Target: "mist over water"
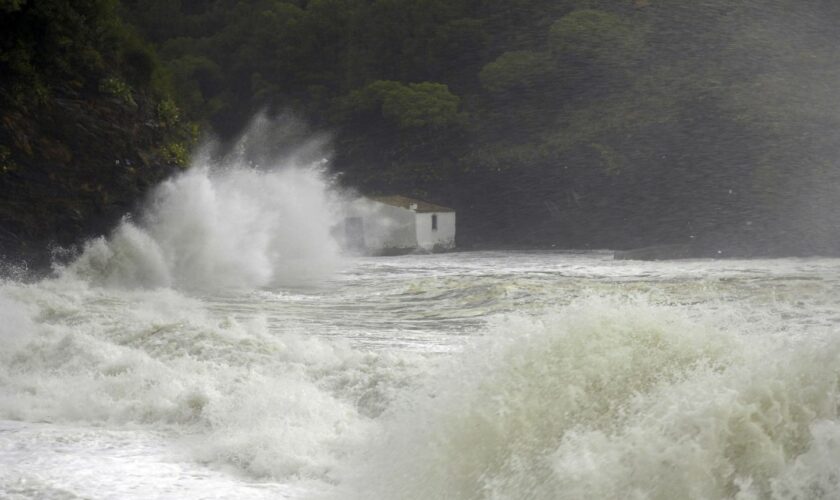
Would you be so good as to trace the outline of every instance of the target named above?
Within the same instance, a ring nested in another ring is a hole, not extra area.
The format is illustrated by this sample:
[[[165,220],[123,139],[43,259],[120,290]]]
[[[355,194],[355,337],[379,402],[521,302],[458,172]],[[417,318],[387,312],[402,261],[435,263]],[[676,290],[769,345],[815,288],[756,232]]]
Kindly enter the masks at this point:
[[[291,151],[278,150],[294,125],[258,116],[229,153],[216,160],[209,154],[201,154],[190,169],[157,187],[136,220],[125,219],[109,237],[96,239],[87,244],[81,257],[68,267],[68,272],[97,284],[131,287],[172,287],[190,289],[213,289],[233,287],[300,286],[316,283],[331,275],[340,266],[339,249],[329,230],[339,222],[340,199],[330,189],[320,142],[308,143]]]

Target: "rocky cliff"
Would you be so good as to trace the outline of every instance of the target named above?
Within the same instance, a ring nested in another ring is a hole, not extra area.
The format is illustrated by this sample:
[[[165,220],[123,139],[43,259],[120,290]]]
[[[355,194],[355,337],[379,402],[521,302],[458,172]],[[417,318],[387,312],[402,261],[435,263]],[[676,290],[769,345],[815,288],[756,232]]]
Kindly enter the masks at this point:
[[[0,110],[0,252],[7,260],[24,261],[39,268],[50,261],[50,252],[59,247],[70,247],[93,235],[103,234],[138,203],[149,188],[171,173],[184,161],[182,144],[171,139],[178,134],[162,115],[159,103],[142,96],[122,97],[105,93],[84,93],[61,86],[47,102],[30,106],[10,107]]]

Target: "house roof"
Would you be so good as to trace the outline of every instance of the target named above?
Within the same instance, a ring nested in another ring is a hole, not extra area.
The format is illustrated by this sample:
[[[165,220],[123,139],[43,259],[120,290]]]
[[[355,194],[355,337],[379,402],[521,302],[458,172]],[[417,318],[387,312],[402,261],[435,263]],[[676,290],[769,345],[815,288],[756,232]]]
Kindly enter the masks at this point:
[[[442,212],[455,212],[454,209],[412,198],[400,195],[394,195],[390,196],[384,196],[370,197],[371,200],[385,204],[406,209],[411,209],[411,205],[416,205],[415,212],[419,213]]]

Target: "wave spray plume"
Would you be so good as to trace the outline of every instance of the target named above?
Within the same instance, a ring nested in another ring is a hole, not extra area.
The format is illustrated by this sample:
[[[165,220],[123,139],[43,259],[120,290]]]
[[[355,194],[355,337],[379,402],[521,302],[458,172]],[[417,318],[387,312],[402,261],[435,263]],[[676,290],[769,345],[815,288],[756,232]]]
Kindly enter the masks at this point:
[[[165,182],[156,189],[137,220],[125,219],[109,238],[100,238],[88,243],[81,257],[67,269],[70,273],[99,284],[129,287],[171,287],[191,289],[209,289],[235,287],[298,286],[320,281],[339,266],[339,248],[329,232],[337,221],[337,198],[331,191],[324,169],[323,141],[313,141],[280,158],[277,147],[285,143],[276,134],[289,134],[292,125],[280,125],[262,116],[257,117],[230,154],[212,162],[209,154],[201,155],[188,171]]]

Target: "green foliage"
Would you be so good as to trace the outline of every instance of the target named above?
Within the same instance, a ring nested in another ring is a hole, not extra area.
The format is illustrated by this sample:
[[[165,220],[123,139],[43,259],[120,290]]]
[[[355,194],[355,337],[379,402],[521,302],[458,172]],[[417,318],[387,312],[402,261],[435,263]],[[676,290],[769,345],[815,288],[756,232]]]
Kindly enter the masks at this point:
[[[79,93],[102,91],[131,103],[153,95],[157,120],[170,132],[183,124],[209,126],[224,139],[234,138],[256,110],[294,110],[318,127],[336,130],[336,167],[348,173],[344,178],[363,190],[444,193],[477,211],[503,210],[494,220],[544,220],[546,206],[553,207],[544,232],[575,236],[574,219],[593,227],[642,233],[663,218],[674,233],[657,237],[674,240],[696,228],[725,226],[715,212],[739,210],[728,190],[781,218],[804,204],[781,195],[794,189],[784,184],[793,177],[799,193],[831,182],[840,109],[832,83],[840,79],[840,57],[830,44],[840,17],[840,4],[823,0],[768,0],[761,2],[654,0],[649,1],[573,0],[273,0],[0,0],[0,96],[19,105],[48,102],[58,83]],[[170,136],[160,152],[170,162],[185,165],[190,133]],[[638,204],[635,214],[621,215],[625,198]]]
[[[133,107],[137,106],[132,94],[132,90],[130,86],[120,79],[112,77],[100,80],[99,91],[117,97],[127,104]]]
[[[128,79],[143,87],[147,87],[151,85],[156,65],[151,50],[144,47],[132,47],[123,51],[122,58]]]
[[[635,27],[616,14],[592,9],[575,10],[557,20],[551,27],[549,37],[549,45],[553,54],[560,60],[569,59],[575,62],[604,63],[625,61],[641,49],[641,39]]]
[[[528,51],[512,51],[503,53],[495,60],[489,63],[482,68],[479,76],[482,86],[489,91],[495,93],[518,91],[531,91],[543,89],[558,76],[551,57],[547,53]]]
[[[218,110],[218,104],[214,104],[212,100],[216,97],[221,89],[222,73],[218,65],[206,57],[191,55],[187,55],[170,61],[169,66],[179,103],[191,112],[194,117],[204,120]]]
[[[382,117],[400,129],[427,127],[440,128],[457,124],[459,117],[458,111],[460,99],[449,91],[446,85],[429,82],[405,84],[393,81],[377,81],[360,90],[353,92],[344,102],[345,113],[362,113],[376,110]]]
[[[165,161],[178,166],[185,169],[189,164],[190,151],[188,146],[181,142],[172,142],[167,144],[162,148],[161,153]]]
[[[393,121],[401,128],[424,127],[443,127],[456,124],[458,116],[459,98],[450,93],[446,85],[429,82],[413,83],[386,90],[382,93],[382,112],[385,117]]]
[[[159,119],[166,127],[173,127],[180,122],[180,111],[176,104],[170,99],[165,99],[158,104],[157,113]]]
[[[26,4],[28,0],[0,0],[0,11],[9,13],[18,11]]]
[[[44,0],[38,2],[12,4],[18,6],[0,22],[4,29],[3,46],[11,45],[26,53],[16,55],[17,60],[27,59],[31,68],[36,68],[42,75],[53,76],[64,75],[77,78],[82,77],[84,72],[101,72],[103,60],[112,55],[113,48],[108,45],[109,39],[117,29],[119,22],[114,10],[115,2],[110,0],[82,0],[71,3],[59,0]]]
[[[40,0],[36,2],[5,0],[0,6],[0,10],[7,12],[0,18],[0,81],[7,97],[20,105],[28,101],[43,102],[56,86],[61,85],[85,91],[100,89],[131,101],[129,90],[122,88],[120,81],[138,91],[148,91],[162,97],[169,93],[166,73],[158,61],[153,48],[124,23],[117,14],[118,0]]]

